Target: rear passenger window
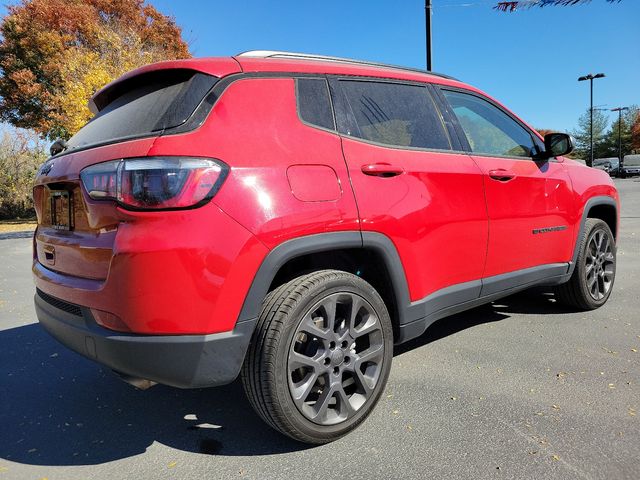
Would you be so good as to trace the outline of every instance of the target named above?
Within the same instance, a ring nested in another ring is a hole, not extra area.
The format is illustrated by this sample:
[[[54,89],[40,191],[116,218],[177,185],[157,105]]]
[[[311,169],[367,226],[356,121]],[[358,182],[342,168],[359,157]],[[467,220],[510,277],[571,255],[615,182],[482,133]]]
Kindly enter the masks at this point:
[[[340,84],[353,114],[357,127],[356,131],[340,132],[370,141],[393,146],[450,150],[451,145],[441,117],[426,87],[417,85],[363,81],[340,80]]]
[[[331,130],[335,130],[335,125],[329,95],[328,85],[325,79],[305,78],[297,79],[297,93],[299,114],[301,119],[307,123]]]

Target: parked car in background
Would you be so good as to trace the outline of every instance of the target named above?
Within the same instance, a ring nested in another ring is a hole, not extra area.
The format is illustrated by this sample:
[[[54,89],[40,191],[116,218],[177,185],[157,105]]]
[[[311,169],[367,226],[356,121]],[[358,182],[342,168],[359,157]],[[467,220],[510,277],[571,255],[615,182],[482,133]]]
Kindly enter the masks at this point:
[[[620,176],[623,178],[640,175],[640,154],[633,154],[624,156],[623,165],[620,169]]]
[[[351,60],[281,52],[250,52],[233,57],[168,61],[140,68],[104,87],[91,100],[95,117],[64,145],[58,142],[35,179],[34,198],[39,223],[32,242],[36,313],[43,327],[67,347],[118,372],[126,381],[147,386],[154,382],[187,389],[223,385],[240,376],[250,403],[267,424],[298,441],[318,444],[336,440],[361,424],[381,397],[390,372],[394,346],[420,336],[436,320],[537,285],[554,286],[557,300],[582,311],[598,308],[608,300],[615,279],[619,200],[615,186],[607,174],[566,159],[574,141],[565,133],[541,135],[484,92],[445,75]]]
[[[610,176],[614,177],[619,175],[619,159],[616,157],[608,157],[606,158],[600,158],[594,159],[593,163],[593,167],[607,172]]]

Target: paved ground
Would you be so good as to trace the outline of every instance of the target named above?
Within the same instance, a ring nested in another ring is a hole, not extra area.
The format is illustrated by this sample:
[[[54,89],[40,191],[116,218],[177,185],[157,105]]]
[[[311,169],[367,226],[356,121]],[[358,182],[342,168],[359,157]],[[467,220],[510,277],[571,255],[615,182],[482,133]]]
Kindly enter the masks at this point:
[[[595,313],[572,313],[555,305],[551,296],[540,291],[521,294],[439,322],[417,341],[397,352],[387,390],[376,410],[363,426],[346,438],[327,446],[307,448],[281,437],[262,424],[244,399],[240,385],[197,391],[184,391],[163,387],[138,392],[93,363],[61,347],[35,324],[29,268],[31,243],[29,239],[0,240],[0,479],[210,478],[316,478],[579,479],[640,479],[640,182],[630,179],[617,181],[624,200],[616,287],[609,303]]]

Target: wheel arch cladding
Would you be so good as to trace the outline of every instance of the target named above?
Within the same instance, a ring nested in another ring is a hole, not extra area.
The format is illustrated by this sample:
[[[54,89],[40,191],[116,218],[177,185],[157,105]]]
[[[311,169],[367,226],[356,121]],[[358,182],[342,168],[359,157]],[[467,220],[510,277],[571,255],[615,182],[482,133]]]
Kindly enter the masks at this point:
[[[379,233],[369,232],[346,231],[312,235],[286,241],[272,250],[263,261],[256,274],[244,302],[238,321],[242,321],[255,318],[259,315],[262,302],[268,292],[291,279],[314,270],[330,268],[346,271],[359,276],[372,285],[384,300],[391,318],[395,337],[399,326],[412,320],[407,317],[407,308],[409,304],[409,294],[403,267],[395,247],[389,238]]]
[[[612,202],[607,202],[599,201],[590,206],[587,212],[587,218],[595,218],[603,220],[609,227],[615,239],[617,240],[617,230],[618,224],[617,207],[612,198]]]

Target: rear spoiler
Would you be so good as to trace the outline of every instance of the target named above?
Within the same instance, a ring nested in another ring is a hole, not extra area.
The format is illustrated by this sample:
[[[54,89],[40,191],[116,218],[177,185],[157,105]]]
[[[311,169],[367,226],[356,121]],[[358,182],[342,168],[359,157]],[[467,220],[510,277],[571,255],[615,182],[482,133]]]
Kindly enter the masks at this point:
[[[218,77],[223,77],[231,74],[243,72],[239,64],[234,58],[222,57],[224,58],[209,58],[165,61],[147,65],[131,71],[106,85],[92,96],[88,103],[89,108],[93,114],[96,114],[116,98],[121,95],[123,91],[128,89],[133,79],[144,82],[144,78],[157,72],[172,70],[190,70]]]

